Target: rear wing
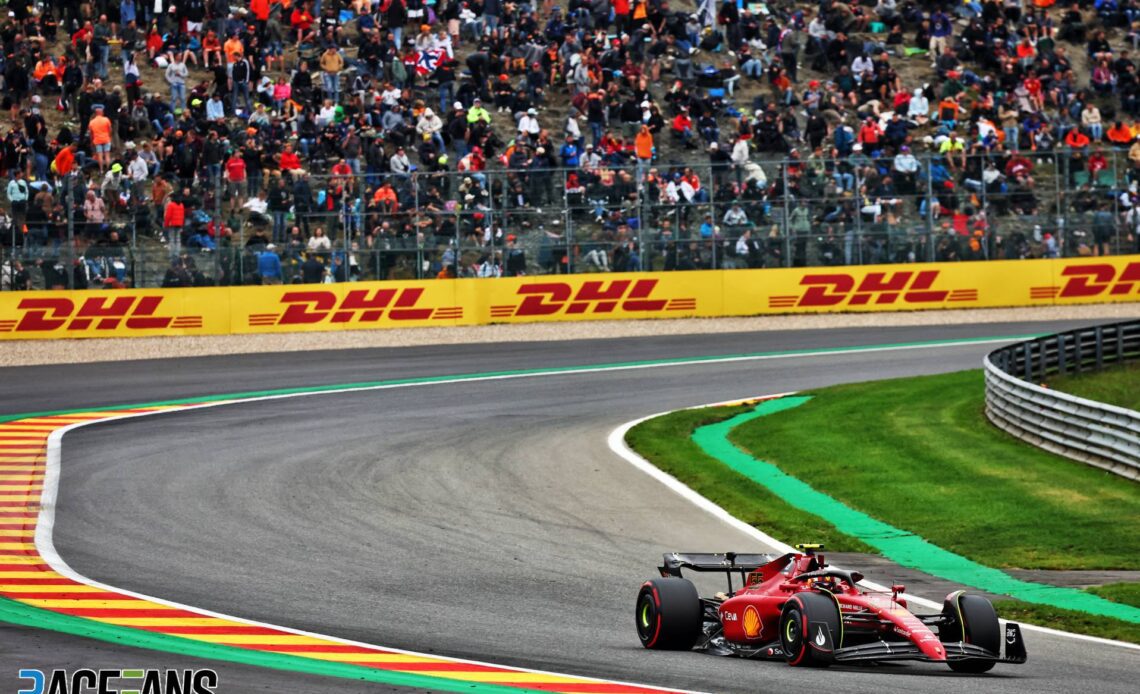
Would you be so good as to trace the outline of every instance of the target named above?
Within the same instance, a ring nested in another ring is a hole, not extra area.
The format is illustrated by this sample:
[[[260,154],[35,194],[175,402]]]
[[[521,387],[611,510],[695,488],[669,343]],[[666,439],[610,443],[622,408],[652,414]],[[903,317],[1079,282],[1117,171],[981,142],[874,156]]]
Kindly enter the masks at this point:
[[[724,573],[727,577],[729,594],[733,593],[732,573],[739,573],[742,587],[746,582],[748,574],[773,561],[772,555],[728,552],[726,553],[664,553],[663,564],[658,568],[662,577],[682,577],[682,569],[698,572]]]

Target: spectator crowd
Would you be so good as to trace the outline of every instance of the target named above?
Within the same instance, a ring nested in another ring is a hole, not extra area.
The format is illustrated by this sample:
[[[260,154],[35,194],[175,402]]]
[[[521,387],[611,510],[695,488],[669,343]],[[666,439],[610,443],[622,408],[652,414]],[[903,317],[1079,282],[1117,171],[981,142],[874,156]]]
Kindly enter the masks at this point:
[[[525,274],[971,260],[1136,252],[1140,215],[1140,82],[1133,54],[1140,43],[1140,0],[1095,0],[1054,7],[1053,1],[781,0],[760,4],[710,0],[572,0],[567,4],[472,0],[43,0],[10,4],[0,26],[3,129],[0,157],[5,193],[0,217],[3,288],[328,282],[405,277],[493,277]],[[139,257],[160,257],[142,272]]]

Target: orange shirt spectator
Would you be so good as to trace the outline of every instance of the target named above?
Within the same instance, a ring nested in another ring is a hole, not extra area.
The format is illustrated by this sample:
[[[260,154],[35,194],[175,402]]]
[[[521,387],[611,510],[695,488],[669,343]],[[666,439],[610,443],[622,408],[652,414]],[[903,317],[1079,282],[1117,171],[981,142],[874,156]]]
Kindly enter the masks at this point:
[[[643,124],[635,139],[635,153],[638,158],[647,160],[652,159],[653,154],[654,142],[653,136],[648,126]]]
[[[1113,143],[1121,145],[1126,145],[1130,143],[1133,137],[1131,128],[1118,121],[1114,126],[1107,131],[1107,138]]]
[[[397,196],[390,183],[386,183],[377,189],[373,197],[373,202],[383,205],[393,213],[397,212],[399,207]]]
[[[234,63],[244,54],[244,47],[240,39],[234,36],[224,42],[224,50],[228,63]]]
[[[1089,138],[1081,132],[1079,128],[1073,128],[1069,130],[1064,139],[1065,144],[1073,148],[1083,148],[1088,146],[1090,142]]]
[[[75,161],[74,150],[74,145],[70,145],[65,147],[58,153],[53,161],[53,168],[56,174],[62,176],[66,176],[71,173],[74,168]]]
[[[110,119],[100,113],[91,118],[88,125],[91,137],[91,141],[93,145],[109,145],[112,141],[112,125]]]

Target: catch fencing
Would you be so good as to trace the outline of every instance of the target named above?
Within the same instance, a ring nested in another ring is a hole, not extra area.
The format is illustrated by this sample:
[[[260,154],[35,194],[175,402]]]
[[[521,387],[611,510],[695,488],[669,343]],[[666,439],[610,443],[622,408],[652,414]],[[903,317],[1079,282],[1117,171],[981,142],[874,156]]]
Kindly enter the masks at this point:
[[[1140,181],[1140,173],[1123,150],[1105,149],[1101,163],[1090,167],[1091,155],[1069,151],[1025,152],[1016,167],[993,155],[972,155],[954,161],[922,153],[904,170],[890,157],[833,159],[811,155],[782,159],[757,159],[740,168],[706,159],[634,165],[613,158],[593,167],[388,173],[368,161],[353,162],[359,173],[338,175],[303,172],[290,175],[288,210],[258,210],[246,203],[277,185],[277,173],[268,170],[240,187],[227,184],[216,169],[174,184],[188,193],[187,222],[176,245],[163,227],[163,210],[149,201],[150,182],[132,185],[128,197],[93,180],[56,181],[55,210],[14,224],[0,234],[0,272],[6,288],[79,288],[115,277],[115,284],[133,288],[170,287],[172,258],[191,258],[193,282],[216,286],[263,284],[256,262],[271,241],[282,262],[284,284],[311,282],[301,268],[307,255],[316,254],[326,269],[320,281],[376,281],[432,279],[452,268],[458,277],[497,276],[501,274],[547,275],[610,272],[820,267],[1129,254],[1140,249],[1140,214],[1133,213],[1129,187]],[[107,199],[107,219],[97,224],[84,220],[81,203],[88,187]],[[330,244],[313,248],[309,243],[319,226]],[[678,183],[679,177],[700,182],[695,194]],[[519,268],[505,268],[510,255],[522,251]],[[297,177],[309,182],[302,195],[293,194]]]
[[[984,360],[986,415],[992,423],[1007,432],[1042,449],[1140,481],[1140,413],[1074,396],[1041,385],[1051,377],[1099,370],[1107,366],[1140,360],[1140,320],[1073,330],[1004,347],[989,354]]]

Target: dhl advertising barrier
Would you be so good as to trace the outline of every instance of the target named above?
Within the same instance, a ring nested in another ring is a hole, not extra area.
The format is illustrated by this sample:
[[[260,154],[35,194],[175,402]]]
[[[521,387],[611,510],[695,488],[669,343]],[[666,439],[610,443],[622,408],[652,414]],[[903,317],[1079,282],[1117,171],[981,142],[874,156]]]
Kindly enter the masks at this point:
[[[28,339],[227,334],[506,323],[678,317],[704,317],[833,312],[865,312],[1140,301],[1140,255],[1105,258],[944,263],[938,264],[620,274],[247,287],[97,291],[6,292],[0,295],[0,339]]]

